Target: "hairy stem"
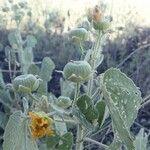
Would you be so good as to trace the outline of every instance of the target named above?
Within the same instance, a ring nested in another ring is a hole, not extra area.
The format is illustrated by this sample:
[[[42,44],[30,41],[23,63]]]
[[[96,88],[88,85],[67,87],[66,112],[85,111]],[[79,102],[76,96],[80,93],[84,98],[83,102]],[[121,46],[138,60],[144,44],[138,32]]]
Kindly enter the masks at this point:
[[[80,124],[78,124],[77,127],[77,133],[76,146],[76,150],[83,150],[83,137],[84,133],[83,126]]]

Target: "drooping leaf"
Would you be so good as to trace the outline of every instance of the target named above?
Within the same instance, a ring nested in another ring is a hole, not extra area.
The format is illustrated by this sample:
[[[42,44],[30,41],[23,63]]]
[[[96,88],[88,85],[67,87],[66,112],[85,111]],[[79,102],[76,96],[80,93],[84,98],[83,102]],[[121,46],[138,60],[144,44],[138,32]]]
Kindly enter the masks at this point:
[[[130,79],[123,73],[117,69],[115,69],[111,68],[104,73],[101,79],[102,79],[102,89],[105,101],[110,113],[114,127],[114,128],[117,132],[118,135],[122,141],[129,149],[134,150],[135,148],[133,141],[133,139],[130,133],[130,127],[134,121],[137,116],[138,110],[140,108],[140,104],[142,101],[141,94],[140,92],[131,79]]]
[[[98,112],[93,103],[90,97],[86,95],[82,95],[82,96],[78,98],[77,103],[76,103],[79,109],[82,113],[82,115],[83,113],[85,117],[90,123],[94,123],[94,121],[98,119]]]

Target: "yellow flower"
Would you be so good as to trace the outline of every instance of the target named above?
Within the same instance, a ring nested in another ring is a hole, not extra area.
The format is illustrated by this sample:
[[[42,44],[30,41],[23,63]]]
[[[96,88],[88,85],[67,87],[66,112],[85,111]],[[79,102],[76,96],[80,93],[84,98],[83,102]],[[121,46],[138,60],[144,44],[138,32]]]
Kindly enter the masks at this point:
[[[35,139],[40,138],[47,135],[48,136],[53,136],[54,134],[54,130],[52,128],[52,119],[48,117],[45,113],[29,112],[29,115],[31,119],[31,123],[30,128],[31,126],[32,137]]]
[[[98,22],[101,21],[102,17],[102,12],[100,11],[100,7],[96,5],[94,9],[93,10],[93,20],[94,22]]]

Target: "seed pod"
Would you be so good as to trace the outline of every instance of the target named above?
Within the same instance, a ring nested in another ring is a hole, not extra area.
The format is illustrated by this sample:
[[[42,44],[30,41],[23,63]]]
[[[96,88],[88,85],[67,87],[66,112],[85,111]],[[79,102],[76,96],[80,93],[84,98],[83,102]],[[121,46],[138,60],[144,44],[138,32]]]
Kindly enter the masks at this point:
[[[35,90],[39,87],[39,83],[40,79],[37,79],[37,77],[31,74],[27,74],[25,75],[21,75],[16,77],[13,82],[13,86],[16,91],[20,93],[24,93],[36,91]]]
[[[82,28],[78,28],[71,30],[69,33],[69,37],[73,42],[78,43],[86,41],[88,37],[88,31],[86,29]]]
[[[58,98],[57,104],[58,106],[63,108],[67,108],[72,105],[70,104],[72,103],[70,98],[69,97],[61,96]]]
[[[91,67],[89,63],[85,61],[72,61],[68,63],[67,63],[65,67],[64,68],[63,72],[64,78],[73,82],[77,82],[76,83],[88,80],[90,78],[91,74]]]

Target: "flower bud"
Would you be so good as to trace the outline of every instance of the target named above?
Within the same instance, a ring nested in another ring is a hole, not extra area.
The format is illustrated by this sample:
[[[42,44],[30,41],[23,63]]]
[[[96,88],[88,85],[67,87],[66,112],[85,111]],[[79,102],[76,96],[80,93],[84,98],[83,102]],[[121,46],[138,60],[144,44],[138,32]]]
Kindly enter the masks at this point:
[[[88,31],[86,29],[82,28],[78,28],[71,30],[69,33],[69,37],[73,42],[78,43],[86,41],[88,37]]]
[[[67,108],[72,105],[70,104],[72,103],[70,98],[69,97],[61,96],[58,98],[57,104],[58,106],[63,108]]]
[[[27,75],[22,75],[18,76],[14,79],[13,84],[14,89],[18,92],[24,93],[31,92],[35,91],[39,86],[39,81],[41,80],[37,79],[37,77],[31,74],[25,74]]]
[[[90,78],[92,70],[90,64],[88,62],[84,61],[72,61],[68,63],[67,63],[64,68],[63,72],[64,78],[73,82],[77,82],[76,83],[88,80]]]

